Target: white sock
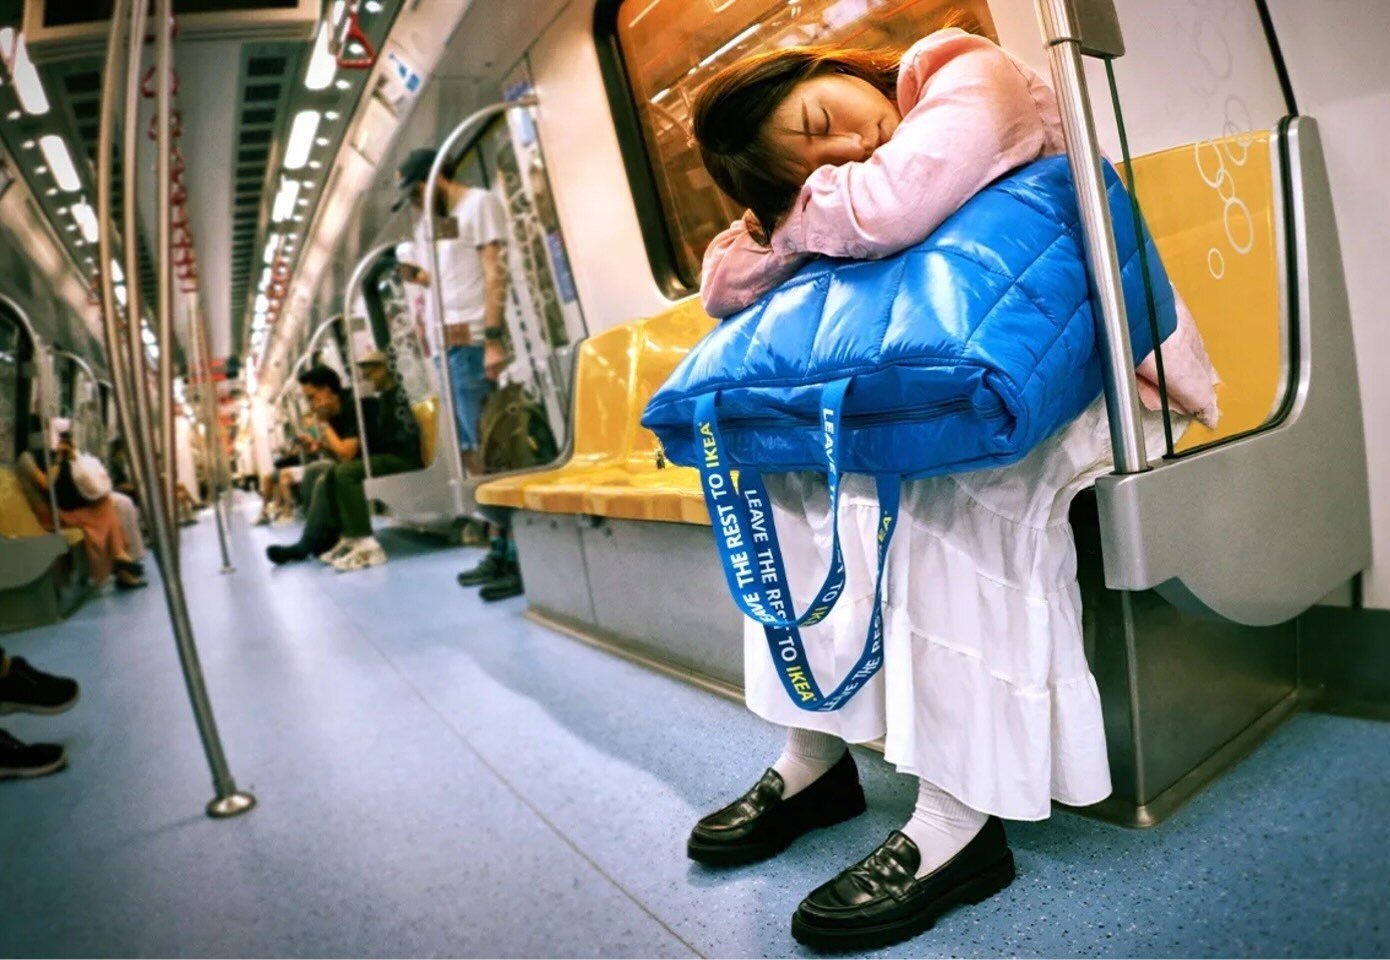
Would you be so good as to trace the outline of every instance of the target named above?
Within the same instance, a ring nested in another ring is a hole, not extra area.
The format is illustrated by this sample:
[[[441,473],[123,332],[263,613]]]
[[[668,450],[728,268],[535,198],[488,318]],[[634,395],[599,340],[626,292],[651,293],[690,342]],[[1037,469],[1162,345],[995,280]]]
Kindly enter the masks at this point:
[[[919,793],[913,815],[900,830],[914,842],[921,854],[921,862],[915,876],[920,878],[937,869],[959,853],[979,832],[987,822],[987,815],[962,803],[950,794],[925,780],[919,779]]]
[[[846,749],[846,743],[838,736],[793,727],[788,729],[787,742],[781,755],[771,766],[784,779],[783,798],[789,798],[812,784],[831,768],[843,755]]]

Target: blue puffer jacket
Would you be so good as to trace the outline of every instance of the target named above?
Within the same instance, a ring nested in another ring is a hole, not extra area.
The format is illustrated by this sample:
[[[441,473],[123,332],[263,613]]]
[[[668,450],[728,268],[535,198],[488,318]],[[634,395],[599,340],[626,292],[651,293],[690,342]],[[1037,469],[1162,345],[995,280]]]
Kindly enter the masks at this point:
[[[894,256],[874,261],[816,260],[752,307],[726,319],[691,351],[649,403],[642,422],[661,439],[670,462],[697,466],[703,445],[693,422],[697,398],[716,392],[723,451],[731,465],[771,471],[827,469],[820,396],[825,383],[853,378],[840,420],[840,472],[919,477],[1013,463],[1082,411],[1101,394],[1102,377],[1075,194],[1066,156],[1056,156],[1023,167],[979,192],[925,241]],[[1123,274],[1134,360],[1147,356],[1155,347],[1129,194],[1108,165],[1107,186]],[[1177,324],[1171,287],[1151,239],[1145,242],[1160,343]]]

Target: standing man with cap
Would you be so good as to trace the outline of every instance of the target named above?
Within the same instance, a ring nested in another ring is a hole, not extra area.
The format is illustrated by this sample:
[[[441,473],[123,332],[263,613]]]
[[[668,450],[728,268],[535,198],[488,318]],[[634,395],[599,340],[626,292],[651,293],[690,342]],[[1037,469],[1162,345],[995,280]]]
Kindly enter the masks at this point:
[[[475,476],[484,473],[479,424],[484,404],[510,359],[505,344],[505,315],[507,276],[503,259],[507,217],[501,203],[492,192],[453,181],[455,165],[446,163],[441,169],[436,190],[436,209],[427,213],[440,219],[440,228],[435,231],[444,307],[443,324],[460,448],[467,473]],[[515,549],[507,530],[490,528],[490,551],[477,566],[458,575],[460,585],[481,587],[483,600],[498,600],[521,594],[523,589]],[[425,263],[431,262],[425,234],[425,184],[436,157],[435,150],[425,148],[413,150],[398,168],[401,195],[395,210],[409,202],[415,211],[414,256]],[[401,276],[405,281],[427,286],[436,280],[422,264],[402,263]]]
[[[453,181],[453,169],[441,170],[436,191],[437,245],[441,278],[432,277],[428,266],[431,262],[426,241],[424,211],[425,184],[436,155],[433,149],[418,149],[411,152],[398,169],[401,194],[396,210],[409,201],[415,212],[413,253],[419,262],[401,264],[402,279],[425,287],[440,282],[444,307],[443,325],[460,447],[469,474],[482,473],[479,426],[483,405],[509,361],[505,340],[505,312],[507,280],[503,257],[507,221],[501,203],[492,192]]]

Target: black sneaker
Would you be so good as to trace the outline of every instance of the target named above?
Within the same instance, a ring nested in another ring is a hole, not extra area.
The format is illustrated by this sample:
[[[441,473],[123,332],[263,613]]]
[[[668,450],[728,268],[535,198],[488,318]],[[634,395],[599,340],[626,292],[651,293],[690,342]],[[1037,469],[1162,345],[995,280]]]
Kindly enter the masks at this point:
[[[79,700],[79,685],[75,680],[48,674],[34,668],[23,658],[11,656],[8,674],[0,678],[0,715],[20,712],[42,715],[56,715],[71,709]]]
[[[40,777],[56,772],[66,764],[65,748],[55,744],[25,744],[0,729],[0,779]]]
[[[474,567],[461,572],[457,576],[457,580],[460,586],[466,587],[479,586],[499,579],[509,572],[514,565],[507,560],[505,554],[491,551]]]
[[[895,944],[930,929],[941,915],[955,906],[979,903],[1008,887],[1015,877],[1015,864],[1000,820],[991,816],[981,830],[957,855],[936,870],[917,879],[921,853],[910,838],[896,830],[878,849],[805,897],[791,919],[794,939],[813,949],[826,952],[860,952]]]
[[[488,602],[498,601],[518,596],[524,594],[524,588],[519,569],[513,568],[499,577],[487,583],[481,588],[479,595],[483,601]]]
[[[309,551],[297,544],[273,545],[267,547],[266,554],[269,560],[276,565],[305,560],[310,555]]]
[[[783,779],[774,769],[769,768],[758,782],[740,798],[722,809],[703,818],[696,824],[688,840],[687,851],[691,859],[712,866],[729,866],[753,863],[776,855],[805,833],[851,819],[865,812],[866,803],[853,758],[848,750],[832,768],[806,788],[789,798],[783,798]]]

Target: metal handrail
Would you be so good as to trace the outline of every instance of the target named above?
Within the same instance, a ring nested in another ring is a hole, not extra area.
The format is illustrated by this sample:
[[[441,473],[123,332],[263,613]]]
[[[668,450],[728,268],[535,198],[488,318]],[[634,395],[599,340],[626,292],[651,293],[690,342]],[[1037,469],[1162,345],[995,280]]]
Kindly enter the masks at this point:
[[[133,362],[120,371],[121,338],[112,265],[113,227],[110,207],[113,189],[111,156],[114,137],[116,99],[122,73],[121,45],[123,25],[128,29],[125,85],[126,125],[124,184],[128,264],[138,248],[134,242],[135,138],[134,108],[138,94],[139,53],[147,11],[144,1],[114,0],[101,98],[97,166],[99,272],[107,350],[111,357],[119,418],[132,454],[132,464],[155,542],[169,614],[188,694],[212,775],[216,796],[204,808],[211,817],[230,817],[250,810],[256,802],[254,796],[237,788],[226,761],[205,686],[178,569],[173,554],[171,527],[150,435],[149,406],[142,362]],[[138,270],[127,270],[128,335],[125,346],[136,361],[144,357],[139,325]],[[155,14],[167,30],[170,0],[159,0]],[[166,462],[172,467],[173,451],[165,450]]]
[[[12,313],[24,329],[33,349],[36,371],[35,388],[39,395],[38,403],[44,476],[49,500],[54,534],[61,535],[61,521],[56,495],[56,485],[53,481],[53,459],[48,438],[50,426],[44,415],[45,410],[50,408],[45,404],[45,387],[44,378],[38,364],[42,354],[44,341],[40,337],[27,312],[15,300],[0,292],[0,306]]]
[[[212,386],[212,372],[201,314],[194,300],[194,316],[190,325],[189,345],[194,368],[201,374],[200,403],[206,436],[205,454],[210,499],[212,503],[222,561],[222,573],[232,573],[235,569],[231,561],[225,521],[221,507],[222,453]]]
[[[1104,179],[1100,150],[1081,60],[1081,31],[1070,0],[1037,0],[1037,8],[1059,107],[1070,168],[1075,185],[1088,260],[1100,311],[1097,328],[1115,469],[1118,474],[1140,473],[1149,469],[1121,274]]]
[[[175,455],[174,405],[172,401],[173,367],[174,363],[171,193],[172,109],[172,0],[156,0],[157,20],[155,61],[154,68],[157,72],[155,121],[158,125],[156,145],[156,335],[159,346],[158,375],[160,426],[164,464],[165,503],[172,520],[177,519],[178,490],[177,461]],[[176,563],[180,550],[176,533],[172,543]]]
[[[426,183],[423,203],[424,231],[431,266],[430,285],[435,308],[433,320],[426,316],[426,328],[434,327],[437,361],[440,372],[440,399],[446,422],[454,441],[450,446],[456,453],[449,464],[452,486],[461,505],[464,476],[461,452],[458,448],[458,434],[452,375],[445,348],[445,308],[435,227],[435,198],[442,169],[450,156],[465,135],[478,136],[484,132],[486,122],[512,108],[536,106],[539,101],[533,94],[511,100],[498,102],[479,109],[459,123],[437,149]],[[472,147],[474,141],[469,139],[458,152],[462,152]]]

